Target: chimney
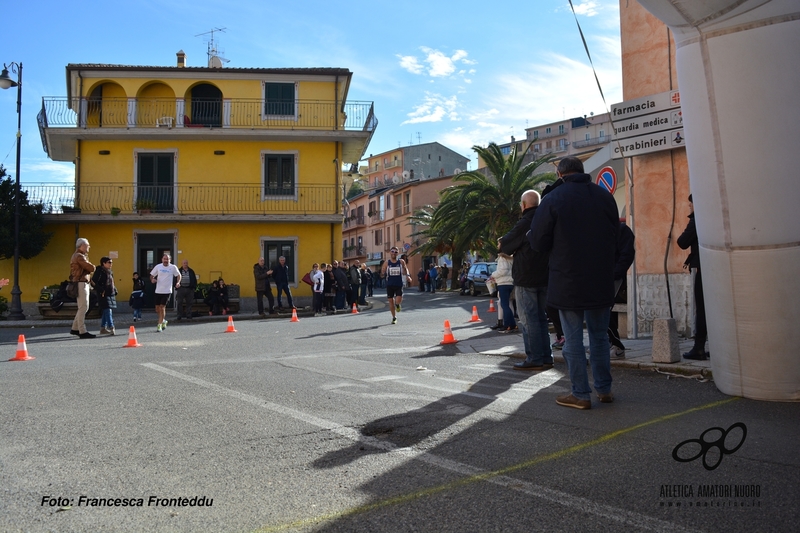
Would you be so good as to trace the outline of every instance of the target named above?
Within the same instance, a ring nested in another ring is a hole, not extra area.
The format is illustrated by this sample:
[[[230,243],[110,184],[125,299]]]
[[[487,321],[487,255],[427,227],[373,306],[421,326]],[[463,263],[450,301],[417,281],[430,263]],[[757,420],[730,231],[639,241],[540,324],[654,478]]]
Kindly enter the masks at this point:
[[[185,64],[186,60],[186,55],[184,51],[180,49],[180,51],[176,53],[177,59],[177,67],[179,68],[183,68],[187,65]]]
[[[511,143],[514,143],[515,141],[515,137],[513,136],[511,136]]]

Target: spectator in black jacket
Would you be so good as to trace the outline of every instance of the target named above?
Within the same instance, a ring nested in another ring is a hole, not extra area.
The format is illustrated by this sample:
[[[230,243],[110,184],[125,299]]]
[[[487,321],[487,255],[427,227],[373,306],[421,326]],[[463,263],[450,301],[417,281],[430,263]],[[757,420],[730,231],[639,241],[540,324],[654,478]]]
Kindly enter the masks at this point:
[[[192,306],[194,302],[194,296],[197,284],[195,272],[189,266],[188,260],[183,260],[182,265],[180,269],[181,277],[180,287],[177,288],[176,295],[177,320],[181,320],[184,316],[188,319],[192,320]]]
[[[349,288],[349,284],[346,265],[344,261],[340,263],[337,261],[333,261],[333,273],[335,281],[336,294],[335,299],[335,310],[345,310],[345,301]]]
[[[277,300],[277,304],[279,308],[283,308],[282,301],[282,295],[285,291],[288,300],[288,304],[290,308],[294,309],[293,299],[289,285],[289,268],[286,262],[285,256],[279,256],[278,263],[272,266],[272,276],[276,284]]]
[[[616,260],[614,270],[615,296],[615,303],[627,303],[625,283],[625,279],[627,272],[634,260],[635,254],[635,249],[634,245],[635,239],[633,232],[625,223],[625,219],[620,219],[620,225],[615,256]],[[608,335],[611,345],[610,356],[617,358],[625,358],[625,347],[620,338],[618,327],[618,313],[614,311],[612,306],[608,330]]]
[[[546,309],[548,277],[548,252],[539,252],[532,249],[526,237],[540,201],[539,193],[533,190],[527,190],[521,197],[522,216],[512,229],[500,239],[500,252],[513,256],[512,277],[513,278],[519,324],[521,326],[526,355],[525,361],[514,364],[515,370],[536,371],[552,368],[553,359],[549,338]]]
[[[691,212],[688,216],[689,221],[685,230],[677,239],[677,243],[681,249],[690,249],[690,253],[682,267],[688,271],[695,270],[694,286],[695,308],[695,330],[694,345],[691,350],[683,354],[683,358],[694,360],[707,360],[711,355],[705,351],[705,345],[707,338],[707,330],[702,279],[698,246],[698,240],[693,209],[692,197],[690,194],[689,198]]]
[[[563,351],[572,385],[572,394],[561,396],[556,399],[559,405],[581,409],[591,409],[591,390],[589,386],[583,337],[583,322],[587,324],[590,343],[590,359],[595,390],[602,404],[614,401],[611,393],[610,350],[607,332],[611,308],[614,302],[614,270],[619,218],[616,202],[610,193],[593,182],[590,175],[584,173],[583,164],[578,158],[570,156],[560,160],[557,171],[563,183],[542,199],[533,219],[529,239],[532,249],[541,252],[549,252],[549,275],[547,295],[548,303],[558,309],[566,339]]]

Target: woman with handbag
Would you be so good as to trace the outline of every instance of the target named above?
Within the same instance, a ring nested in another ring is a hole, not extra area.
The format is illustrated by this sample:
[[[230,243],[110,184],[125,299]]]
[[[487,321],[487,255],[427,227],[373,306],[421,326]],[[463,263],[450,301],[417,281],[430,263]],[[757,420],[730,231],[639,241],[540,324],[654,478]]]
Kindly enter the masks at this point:
[[[100,261],[100,268],[96,269],[92,279],[94,286],[94,290],[98,298],[98,306],[102,312],[101,321],[101,328],[99,334],[116,335],[113,319],[113,309],[117,308],[116,297],[117,291],[114,282],[112,268],[113,261],[108,257],[102,257]]]

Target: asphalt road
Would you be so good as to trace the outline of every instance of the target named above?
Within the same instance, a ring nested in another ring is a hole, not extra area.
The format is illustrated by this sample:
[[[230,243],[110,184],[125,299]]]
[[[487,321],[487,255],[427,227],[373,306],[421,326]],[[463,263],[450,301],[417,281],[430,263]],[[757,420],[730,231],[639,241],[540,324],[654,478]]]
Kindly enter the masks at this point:
[[[69,336],[64,328],[0,329],[0,357],[14,358],[18,334],[24,333],[33,361],[0,363],[0,531],[127,531],[212,532],[287,531],[351,532],[680,531],[797,531],[800,514],[800,404],[757,402],[723,395],[712,384],[615,367],[612,404],[594,403],[591,412],[559,407],[554,398],[570,389],[563,364],[536,375],[511,370],[514,357],[462,352],[459,345],[439,346],[447,318],[458,341],[491,336],[501,348],[507,337],[490,331],[485,323],[468,323],[473,304],[486,300],[447,294],[426,295],[410,292],[395,326],[379,297],[374,309],[359,314],[289,320],[237,320],[237,333],[225,333],[226,321],[170,325],[163,334],[144,322],[136,327],[140,348],[125,349],[126,335],[85,340]],[[715,427],[704,436],[705,450],[696,442],[680,447],[679,459],[705,453],[705,460],[675,461],[673,449]]]

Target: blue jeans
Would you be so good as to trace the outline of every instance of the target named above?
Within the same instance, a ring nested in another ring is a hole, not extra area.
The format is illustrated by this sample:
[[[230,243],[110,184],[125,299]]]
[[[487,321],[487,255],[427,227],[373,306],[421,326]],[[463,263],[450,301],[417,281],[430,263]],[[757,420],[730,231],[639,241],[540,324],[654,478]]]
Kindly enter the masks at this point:
[[[364,283],[359,285],[359,293],[358,304],[361,305],[367,305],[366,299],[367,295],[367,290],[368,284]]]
[[[516,322],[514,318],[514,313],[510,305],[510,297],[511,293],[514,289],[514,285],[501,285],[497,287],[499,302],[503,312],[503,326],[507,328],[512,328],[516,327]]]
[[[565,336],[565,342],[562,353],[566,362],[572,386],[572,395],[581,400],[589,400],[591,396],[591,389],[589,385],[583,336],[583,322],[586,321],[590,348],[590,359],[595,391],[599,394],[608,394],[611,390],[612,379],[610,369],[610,348],[607,331],[610,315],[610,308],[602,308],[582,311],[558,310]]]
[[[293,307],[293,300],[291,292],[288,284],[280,284],[276,286],[277,292],[277,297],[278,307],[283,307],[281,298],[284,291],[288,299],[288,303],[290,307]]]
[[[335,296],[335,307],[338,311],[344,309],[345,305],[346,291],[342,290],[337,290]]]
[[[114,327],[112,312],[112,308],[106,308],[108,309],[103,309],[101,319],[101,328],[104,327],[107,329],[113,329]]]
[[[516,286],[515,291],[517,303],[518,323],[522,330],[526,356],[526,362],[534,365],[553,364],[553,358],[550,343],[546,311],[547,287],[522,287]],[[504,308],[504,319],[506,312]]]
[[[142,317],[142,313],[140,308],[134,308],[133,311],[133,317],[139,319],[143,318]]]

